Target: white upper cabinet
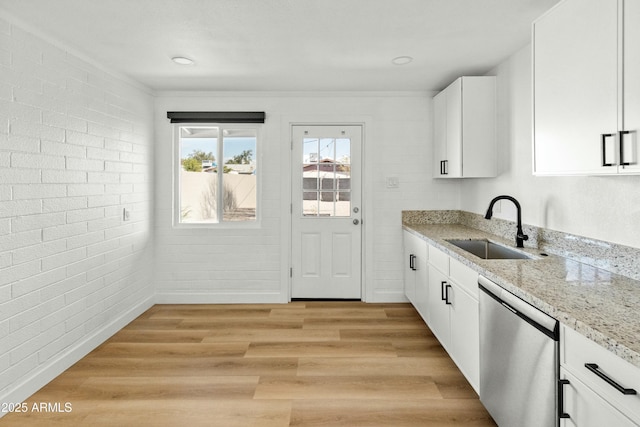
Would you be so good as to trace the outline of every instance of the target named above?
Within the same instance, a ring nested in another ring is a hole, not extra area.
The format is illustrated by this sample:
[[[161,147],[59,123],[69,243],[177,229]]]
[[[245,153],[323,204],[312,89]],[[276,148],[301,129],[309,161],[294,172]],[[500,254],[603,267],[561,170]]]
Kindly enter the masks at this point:
[[[599,0],[565,0],[533,23],[534,164],[533,169],[535,175],[611,174],[640,172],[637,163],[637,130],[640,126],[640,88],[636,77],[640,71],[639,57],[640,53],[639,31],[633,24],[640,25],[638,0],[603,1]]]
[[[496,100],[495,77],[491,76],[465,77],[458,79],[434,97],[434,177],[441,178],[496,177]]]

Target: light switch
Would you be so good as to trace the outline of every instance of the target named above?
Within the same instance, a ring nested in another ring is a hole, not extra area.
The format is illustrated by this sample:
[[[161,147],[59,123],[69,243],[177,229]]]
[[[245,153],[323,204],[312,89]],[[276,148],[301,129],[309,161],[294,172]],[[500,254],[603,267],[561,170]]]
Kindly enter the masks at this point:
[[[129,221],[130,219],[130,210],[126,208],[123,208],[123,221]]]
[[[399,188],[399,178],[396,176],[390,176],[386,177],[386,186],[387,188],[392,189]]]

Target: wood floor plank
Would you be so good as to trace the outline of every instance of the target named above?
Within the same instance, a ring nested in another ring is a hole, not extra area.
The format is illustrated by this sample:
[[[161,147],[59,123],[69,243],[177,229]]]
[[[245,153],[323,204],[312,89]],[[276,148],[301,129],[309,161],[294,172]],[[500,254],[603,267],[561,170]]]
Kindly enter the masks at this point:
[[[313,330],[298,328],[300,329],[272,329],[268,330],[262,329],[226,329],[211,331],[205,337],[202,341],[203,343],[226,342],[233,342],[237,341],[244,342],[301,342],[310,341],[314,342],[329,341],[340,341],[340,331],[336,330],[323,330],[321,329]]]
[[[435,356],[449,357],[446,351],[436,339],[428,339],[426,340],[393,340],[392,343],[399,357],[437,357]]]
[[[327,341],[323,342],[255,342],[250,344],[245,356],[250,357],[331,357],[367,356],[374,357],[397,357],[395,349],[391,343],[385,342],[368,342],[356,341],[352,342],[344,341]]]
[[[178,399],[176,400],[118,400],[108,401],[104,400],[84,401],[74,404],[72,413],[61,414],[31,413],[23,414],[19,417],[9,416],[0,419],[0,425],[10,427],[43,427],[56,426],[75,427],[80,426],[103,427],[126,426],[155,427],[198,426],[249,427],[288,427],[291,410],[291,402],[282,400],[271,401],[267,400],[224,399],[208,400]]]
[[[303,326],[303,319],[271,319],[267,318],[261,319],[249,318],[251,319],[187,319],[180,322],[176,329],[179,330],[191,330],[195,331],[200,330],[208,331],[217,330],[258,329],[266,330],[279,329],[301,329]]]
[[[422,330],[426,327],[421,320],[413,319],[396,318],[388,319],[360,319],[327,318],[323,319],[305,319],[303,328],[308,329],[338,329],[342,330],[349,329],[366,329],[370,328],[389,329],[418,329]]]
[[[117,342],[145,343],[200,343],[207,335],[207,330],[164,330],[150,329],[146,330],[128,329],[123,329],[107,341],[108,343]]]
[[[366,329],[348,329],[340,330],[340,338],[344,340],[353,341],[397,341],[416,340],[420,342],[429,341],[436,343],[438,342],[434,335],[427,328],[401,329],[391,329],[370,328]]]
[[[96,376],[114,377],[133,376],[154,376],[158,377],[187,376],[260,375],[277,371],[277,375],[296,375],[298,363],[298,359],[293,357],[269,358],[241,358],[237,357],[193,358],[157,358],[150,360],[144,357],[136,358],[108,357],[89,357],[83,359],[67,370],[64,375],[89,378]]]
[[[290,426],[318,427],[322,426],[341,427],[378,427],[382,426],[403,427],[441,426],[478,427],[495,427],[496,425],[479,401],[463,401],[428,399],[420,400],[416,399],[398,400],[345,399],[341,400],[294,400],[292,404],[292,410]]]
[[[165,308],[158,311],[149,317],[149,319],[203,319],[213,318],[220,319],[232,319],[239,318],[243,319],[264,318],[268,318],[273,309],[256,306],[240,308],[228,305],[227,306],[203,307],[202,306],[194,308],[189,307],[180,309],[170,308]]]
[[[402,399],[410,399],[418,397],[425,399],[443,399],[433,380],[429,377],[416,376],[408,377],[376,376],[322,376],[278,377],[262,376],[256,389],[254,399],[261,399],[373,399],[387,400]]]
[[[448,356],[434,358],[402,358],[358,357],[306,357],[300,358],[297,372],[298,376],[399,376],[436,376],[441,379],[443,374],[452,374],[452,377],[444,377],[457,385],[460,381],[460,375],[458,369]],[[446,385],[446,380],[440,382]]]
[[[75,402],[98,399],[111,401],[116,400],[155,400],[178,399],[205,400],[226,399],[251,399],[255,391],[259,377],[243,375],[244,376],[191,376],[169,377],[93,377],[82,383],[68,398]]]
[[[438,372],[434,373],[432,377],[444,399],[479,399],[478,395],[465,378],[460,375],[456,372],[457,366],[450,370],[439,370]]]
[[[364,308],[360,307],[346,308],[339,308],[335,307],[329,308],[325,308],[309,307],[311,308],[291,309],[275,309],[271,310],[270,318],[292,318],[315,319],[337,318],[348,319],[355,319],[388,318],[385,310],[381,308],[377,309]]]
[[[157,319],[141,318],[137,318],[126,326],[123,330],[155,330],[168,330],[175,329],[180,323],[183,319]]]
[[[394,306],[384,308],[385,312],[389,318],[409,318],[421,320],[420,316],[416,310],[410,306],[408,307],[404,306],[402,307]]]
[[[193,426],[216,427],[289,427],[291,408],[291,402],[279,400],[272,401],[266,400],[202,400],[196,401],[187,399],[175,401],[122,401],[117,404],[111,403],[102,403],[85,418],[85,425],[95,427],[130,426],[159,427]]]
[[[180,358],[215,357],[243,357],[249,345],[248,341],[244,342],[201,343],[132,343],[110,342],[100,347],[93,352],[91,356],[100,357],[124,357],[165,358],[169,357]]]

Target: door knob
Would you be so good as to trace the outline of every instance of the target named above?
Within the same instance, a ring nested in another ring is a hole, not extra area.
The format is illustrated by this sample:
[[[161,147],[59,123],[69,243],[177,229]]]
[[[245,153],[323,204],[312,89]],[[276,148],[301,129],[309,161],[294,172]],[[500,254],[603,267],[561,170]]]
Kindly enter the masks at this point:
[[[359,220],[358,219],[354,219],[353,222],[354,225],[358,225],[359,224]]]

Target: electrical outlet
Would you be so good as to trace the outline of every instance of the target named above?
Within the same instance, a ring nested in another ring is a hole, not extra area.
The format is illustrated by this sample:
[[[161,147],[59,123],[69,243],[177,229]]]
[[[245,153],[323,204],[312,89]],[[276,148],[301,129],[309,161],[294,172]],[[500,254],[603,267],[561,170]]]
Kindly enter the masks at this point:
[[[123,208],[123,221],[129,221],[131,213],[129,209],[125,208]]]

